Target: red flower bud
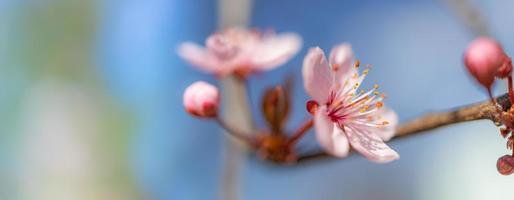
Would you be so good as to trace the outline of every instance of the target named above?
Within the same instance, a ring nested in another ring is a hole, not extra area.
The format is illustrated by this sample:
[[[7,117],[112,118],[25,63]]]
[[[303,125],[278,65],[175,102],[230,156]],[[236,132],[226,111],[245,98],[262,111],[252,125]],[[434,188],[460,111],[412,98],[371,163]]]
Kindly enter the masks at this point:
[[[497,162],[497,169],[500,174],[505,175],[509,175],[513,173],[514,171],[514,158],[510,155],[505,155],[501,157],[500,157]]]
[[[265,120],[274,132],[281,132],[284,125],[289,115],[290,107],[290,97],[287,91],[280,86],[275,87],[267,89],[263,96],[262,101],[262,109]]]

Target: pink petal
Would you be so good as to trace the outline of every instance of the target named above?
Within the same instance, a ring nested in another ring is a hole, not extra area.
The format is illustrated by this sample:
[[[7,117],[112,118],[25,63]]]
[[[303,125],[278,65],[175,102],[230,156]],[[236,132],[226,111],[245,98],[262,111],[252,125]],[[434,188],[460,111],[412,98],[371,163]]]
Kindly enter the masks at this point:
[[[303,75],[305,89],[310,96],[315,100],[321,103],[326,102],[330,93],[333,82],[333,76],[326,59],[323,51],[319,47],[315,47],[310,49],[303,62],[303,67],[302,71]]]
[[[302,45],[302,40],[300,36],[296,34],[292,33],[282,33],[282,34],[270,36],[263,39],[262,43],[256,49],[252,56],[252,62],[258,70],[269,70],[281,65],[288,61],[292,57],[299,51]]]
[[[339,83],[344,87],[343,91],[355,90],[355,92],[358,88],[359,87],[355,88],[356,83],[357,84],[360,86],[365,77],[365,76],[360,75],[359,77],[358,69],[354,67],[350,67],[350,69],[345,73],[338,73],[338,74],[334,76],[334,82]],[[357,77],[354,76],[357,74]]]
[[[377,130],[377,135],[384,141],[388,141],[395,135],[396,127],[398,123],[398,117],[395,111],[389,108],[385,107],[384,107],[377,111],[378,112],[377,114],[381,117],[377,121],[379,124],[386,120],[389,123],[383,127],[380,127],[378,132]]]
[[[398,153],[385,144],[379,136],[369,130],[361,128],[357,129],[350,126],[346,126],[346,130],[345,134],[346,134],[349,140],[351,145],[355,150],[359,152],[371,161],[378,163],[385,163],[390,162],[399,158]]]
[[[181,44],[178,51],[179,56],[186,60],[198,69],[208,73],[217,73],[219,70],[219,63],[216,57],[208,52],[206,49],[194,43],[188,42],[184,42],[186,43]]]
[[[341,129],[335,127],[333,123],[326,114],[326,108],[327,107],[323,106],[318,109],[314,119],[315,121],[316,137],[321,146],[327,152],[335,156],[340,157],[345,157],[349,154],[350,146],[346,137]]]
[[[336,79],[343,76],[344,74],[348,74],[348,73],[352,67],[354,55],[352,50],[351,45],[347,44],[348,43],[343,43],[332,48],[329,58],[329,62],[332,68],[336,73],[335,72]]]
[[[328,152],[333,150],[333,144],[331,135],[332,135],[334,129],[334,125],[332,121],[330,120],[326,114],[326,106],[323,105],[318,108],[315,114],[314,118],[314,122],[316,133],[316,137],[321,146],[325,148]]]
[[[350,145],[348,139],[344,133],[340,128],[335,127],[332,135],[333,145],[333,152],[332,150],[331,154],[338,157],[345,157],[349,155],[350,149]]]

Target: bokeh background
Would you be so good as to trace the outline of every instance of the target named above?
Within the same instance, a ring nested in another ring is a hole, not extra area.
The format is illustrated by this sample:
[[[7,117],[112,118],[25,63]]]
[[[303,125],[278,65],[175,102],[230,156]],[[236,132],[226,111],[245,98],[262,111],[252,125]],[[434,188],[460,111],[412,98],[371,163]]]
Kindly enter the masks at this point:
[[[213,0],[106,0],[102,1],[64,0],[0,0],[0,199],[218,199],[222,181],[224,137],[213,122],[194,119],[183,112],[181,95],[185,87],[197,79],[219,84],[214,78],[196,71],[176,55],[176,47],[183,41],[203,42],[204,38],[217,29],[218,2]],[[251,10],[250,26],[300,33],[304,40],[304,47],[296,57],[282,67],[249,80],[253,102],[257,101],[263,89],[281,82],[289,73],[296,77],[293,111],[288,128],[293,128],[307,118],[303,103],[308,99],[302,88],[300,72],[302,60],[309,47],[319,46],[327,50],[337,43],[350,41],[359,59],[374,66],[366,81],[368,86],[376,82],[390,95],[387,104],[399,113],[402,122],[427,112],[450,108],[486,99],[486,95],[469,77],[462,64],[462,53],[468,42],[476,36],[477,30],[470,26],[461,11],[462,5],[473,5],[483,17],[471,22],[486,22],[488,33],[497,38],[508,52],[514,52],[513,0],[442,1],[438,0],[342,1],[254,0]],[[360,157],[343,160],[322,160],[295,167],[274,166],[251,157],[246,158],[239,178],[242,199],[509,199],[514,183],[514,177],[500,176],[496,170],[496,159],[507,152],[504,142],[491,122],[480,121],[451,126],[408,139],[392,142],[391,146],[401,154],[401,159],[386,165],[373,164]],[[317,147],[312,134],[300,143],[306,150]],[[505,91],[504,85],[497,85],[497,94]],[[260,125],[265,123],[256,116]]]

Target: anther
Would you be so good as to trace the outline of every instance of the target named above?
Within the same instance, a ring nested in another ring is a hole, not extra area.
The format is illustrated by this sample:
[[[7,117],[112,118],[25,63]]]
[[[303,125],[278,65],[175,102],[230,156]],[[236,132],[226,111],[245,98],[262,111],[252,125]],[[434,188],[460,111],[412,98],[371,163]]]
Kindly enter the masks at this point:
[[[379,101],[380,102],[376,102],[376,107],[379,108],[383,107],[383,102]]]
[[[354,67],[357,68],[360,66],[360,60],[356,60],[354,64]]]

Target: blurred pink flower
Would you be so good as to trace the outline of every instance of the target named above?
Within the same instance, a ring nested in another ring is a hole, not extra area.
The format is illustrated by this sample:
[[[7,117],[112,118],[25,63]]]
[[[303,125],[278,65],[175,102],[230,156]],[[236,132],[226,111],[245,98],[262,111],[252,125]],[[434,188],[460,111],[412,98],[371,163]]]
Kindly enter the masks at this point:
[[[339,157],[344,157],[349,154],[350,146],[372,161],[379,163],[385,163],[399,158],[399,154],[383,143],[393,137],[396,125],[398,121],[394,111],[383,107],[383,96],[376,91],[377,85],[371,90],[367,92],[362,91],[358,94],[357,90],[369,70],[365,70],[360,77],[357,68],[352,66],[353,54],[350,45],[342,44],[332,49],[329,62],[327,62],[324,52],[318,47],[310,49],[304,60],[303,69],[304,86],[307,92],[320,106],[307,106],[315,109],[314,118],[316,136],[321,146],[328,152]]]
[[[188,42],[182,43],[178,50],[179,55],[191,63],[192,65],[205,72],[223,76],[234,73],[243,77],[251,73],[256,72],[270,70],[283,64],[293,56],[300,50],[302,42],[301,38],[297,34],[289,33],[276,34],[272,32],[266,32],[262,33],[255,30],[251,30],[240,28],[231,28],[215,33],[207,38],[205,43],[206,49],[194,43]]]
[[[219,93],[218,89],[214,86],[202,81],[198,81],[187,87],[185,91],[183,97],[183,103],[186,111],[195,116],[200,117],[215,117],[217,114],[220,100]]]
[[[487,37],[479,37],[470,43],[464,54],[464,61],[466,66],[468,70],[478,82],[482,85],[487,88],[491,87],[494,81],[496,75],[503,77],[509,76],[512,70],[512,66],[510,62],[509,63],[510,58],[505,54],[500,44],[495,40],[491,38]]]

